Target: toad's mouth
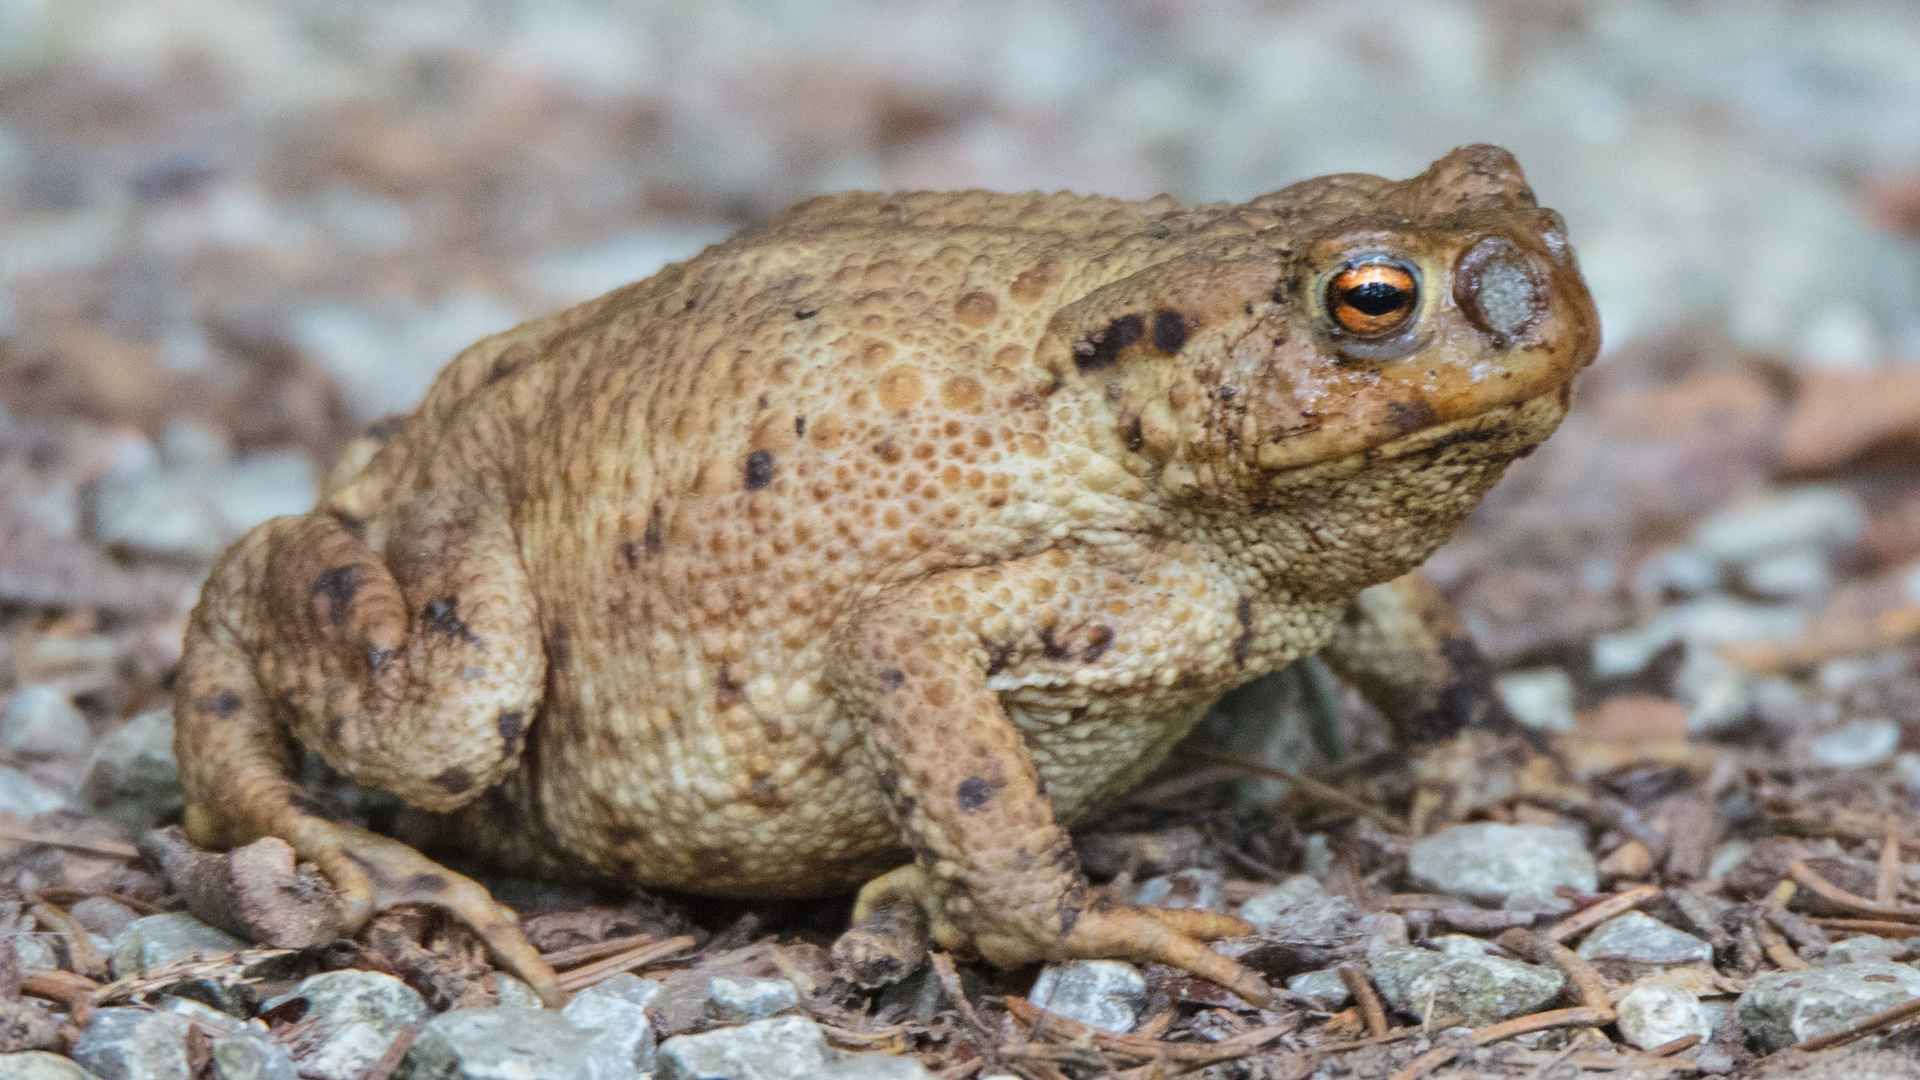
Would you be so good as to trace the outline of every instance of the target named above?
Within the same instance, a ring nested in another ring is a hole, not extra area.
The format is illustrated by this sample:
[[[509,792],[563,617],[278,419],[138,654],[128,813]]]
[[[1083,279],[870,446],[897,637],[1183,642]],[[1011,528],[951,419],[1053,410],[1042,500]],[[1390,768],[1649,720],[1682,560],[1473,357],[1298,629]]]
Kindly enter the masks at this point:
[[[1414,458],[1460,465],[1504,464],[1527,455],[1554,432],[1569,408],[1569,388],[1565,386],[1518,402],[1497,406],[1467,417],[1435,424],[1374,446],[1276,471],[1269,476],[1273,491],[1287,490],[1352,475],[1389,462],[1411,465]]]

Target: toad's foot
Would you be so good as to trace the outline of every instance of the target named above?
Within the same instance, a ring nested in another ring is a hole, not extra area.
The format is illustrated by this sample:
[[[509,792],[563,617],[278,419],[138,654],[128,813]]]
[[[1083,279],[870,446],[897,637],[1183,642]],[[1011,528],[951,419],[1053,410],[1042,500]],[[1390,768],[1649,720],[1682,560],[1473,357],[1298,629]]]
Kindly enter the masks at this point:
[[[454,915],[482,938],[495,962],[530,985],[548,1007],[559,1007],[567,1000],[555,973],[520,931],[515,914],[494,900],[483,886],[464,876],[444,868],[403,843],[351,825],[302,816],[293,830],[293,845],[300,857],[316,863],[338,892],[347,933],[357,930],[373,912],[408,904],[436,907]]]
[[[1054,942],[1033,942],[1030,934],[996,934],[989,926],[969,929],[938,913],[949,910],[918,865],[909,864],[869,882],[861,891],[854,910],[856,929],[885,919],[889,911],[913,910],[911,921],[918,921],[920,912],[934,913],[929,923],[929,937],[946,949],[976,952],[1002,967],[1038,960],[1107,959],[1161,963],[1218,983],[1250,1002],[1264,1007],[1271,999],[1271,990],[1260,976],[1236,962],[1209,949],[1203,942],[1253,934],[1256,928],[1240,918],[1210,911],[1110,904],[1097,900],[1083,904],[1071,919],[1062,919],[1062,932]]]

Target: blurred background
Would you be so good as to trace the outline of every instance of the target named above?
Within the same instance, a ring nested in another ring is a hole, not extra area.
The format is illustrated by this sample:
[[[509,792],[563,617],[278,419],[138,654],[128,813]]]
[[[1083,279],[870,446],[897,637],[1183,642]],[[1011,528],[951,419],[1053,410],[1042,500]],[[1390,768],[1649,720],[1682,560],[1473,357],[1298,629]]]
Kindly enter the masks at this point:
[[[1517,152],[1543,202],[1563,211],[1603,315],[1607,346],[1561,436],[1515,472],[1431,570],[1467,611],[1516,710],[1541,726],[1763,746],[1833,767],[1883,763],[1920,783],[1920,692],[1907,625],[1920,589],[1920,12],[1909,2],[1429,0],[1384,4],[1259,0],[711,0],[0,0],[0,691],[8,694],[0,807],[23,813],[77,804],[142,824],[170,813],[166,800],[131,811],[97,743],[129,716],[163,708],[184,614],[213,555],[257,520],[310,507],[316,477],[357,427],[412,404],[447,358],[476,337],[636,279],[806,195],[855,188],[990,187],[1234,201],[1334,170],[1409,176],[1454,145],[1494,141]],[[165,763],[165,713],[156,713],[106,756]],[[1730,665],[1714,645],[1774,642],[1753,665]]]

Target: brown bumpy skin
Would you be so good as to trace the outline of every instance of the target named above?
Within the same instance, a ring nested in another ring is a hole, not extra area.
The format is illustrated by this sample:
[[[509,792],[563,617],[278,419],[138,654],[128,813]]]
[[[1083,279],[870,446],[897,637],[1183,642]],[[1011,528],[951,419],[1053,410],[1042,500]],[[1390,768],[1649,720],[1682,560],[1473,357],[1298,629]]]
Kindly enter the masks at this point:
[[[263,524],[222,558],[189,627],[176,713],[190,836],[212,846],[276,834],[321,866],[350,901],[349,921],[387,902],[439,902],[477,926],[506,963],[552,994],[552,978],[485,892],[398,843],[327,821],[295,785],[297,746],[446,820],[477,853],[540,872],[748,898],[834,894],[866,882],[862,913],[888,901],[921,905],[935,941],[1006,964],[1084,956],[1166,961],[1263,1000],[1265,984],[1201,943],[1245,927],[1227,916],[1109,906],[1089,898],[1064,826],[1145,776],[1221,692],[1334,642],[1332,660],[1424,731],[1450,678],[1443,667],[1400,679],[1376,661],[1415,637],[1342,620],[1362,590],[1404,575],[1435,549],[1509,464],[1548,436],[1565,412],[1571,377],[1597,350],[1597,321],[1556,214],[1538,207],[1509,154],[1470,146],[1404,183],[1351,174],[1312,180],[1237,206],[986,192],[838,195],[811,200],[650,279],[479,342],[456,358],[406,422],[343,461],[316,511]],[[1333,306],[1338,282],[1374,279],[1418,285],[1401,322],[1361,294]],[[1335,276],[1372,257],[1396,268]]]

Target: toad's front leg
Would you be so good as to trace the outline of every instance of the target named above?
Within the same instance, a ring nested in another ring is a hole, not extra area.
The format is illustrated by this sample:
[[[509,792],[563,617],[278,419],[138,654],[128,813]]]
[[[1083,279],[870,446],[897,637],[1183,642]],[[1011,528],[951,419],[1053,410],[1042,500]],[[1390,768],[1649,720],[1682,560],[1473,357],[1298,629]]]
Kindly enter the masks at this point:
[[[916,862],[875,880],[862,890],[856,921],[883,904],[912,901],[926,910],[933,938],[944,948],[971,950],[1000,966],[1072,959],[1116,958],[1164,963],[1216,981],[1252,1002],[1267,1003],[1271,990],[1256,974],[1205,947],[1203,941],[1251,933],[1248,923],[1220,913],[1116,905],[1091,897],[1066,830],[1057,822],[1029,750],[987,682],[988,652],[961,612],[979,601],[963,580],[948,583],[937,580],[882,600],[840,648],[838,688],[850,713],[869,718],[869,744],[882,785]]]

